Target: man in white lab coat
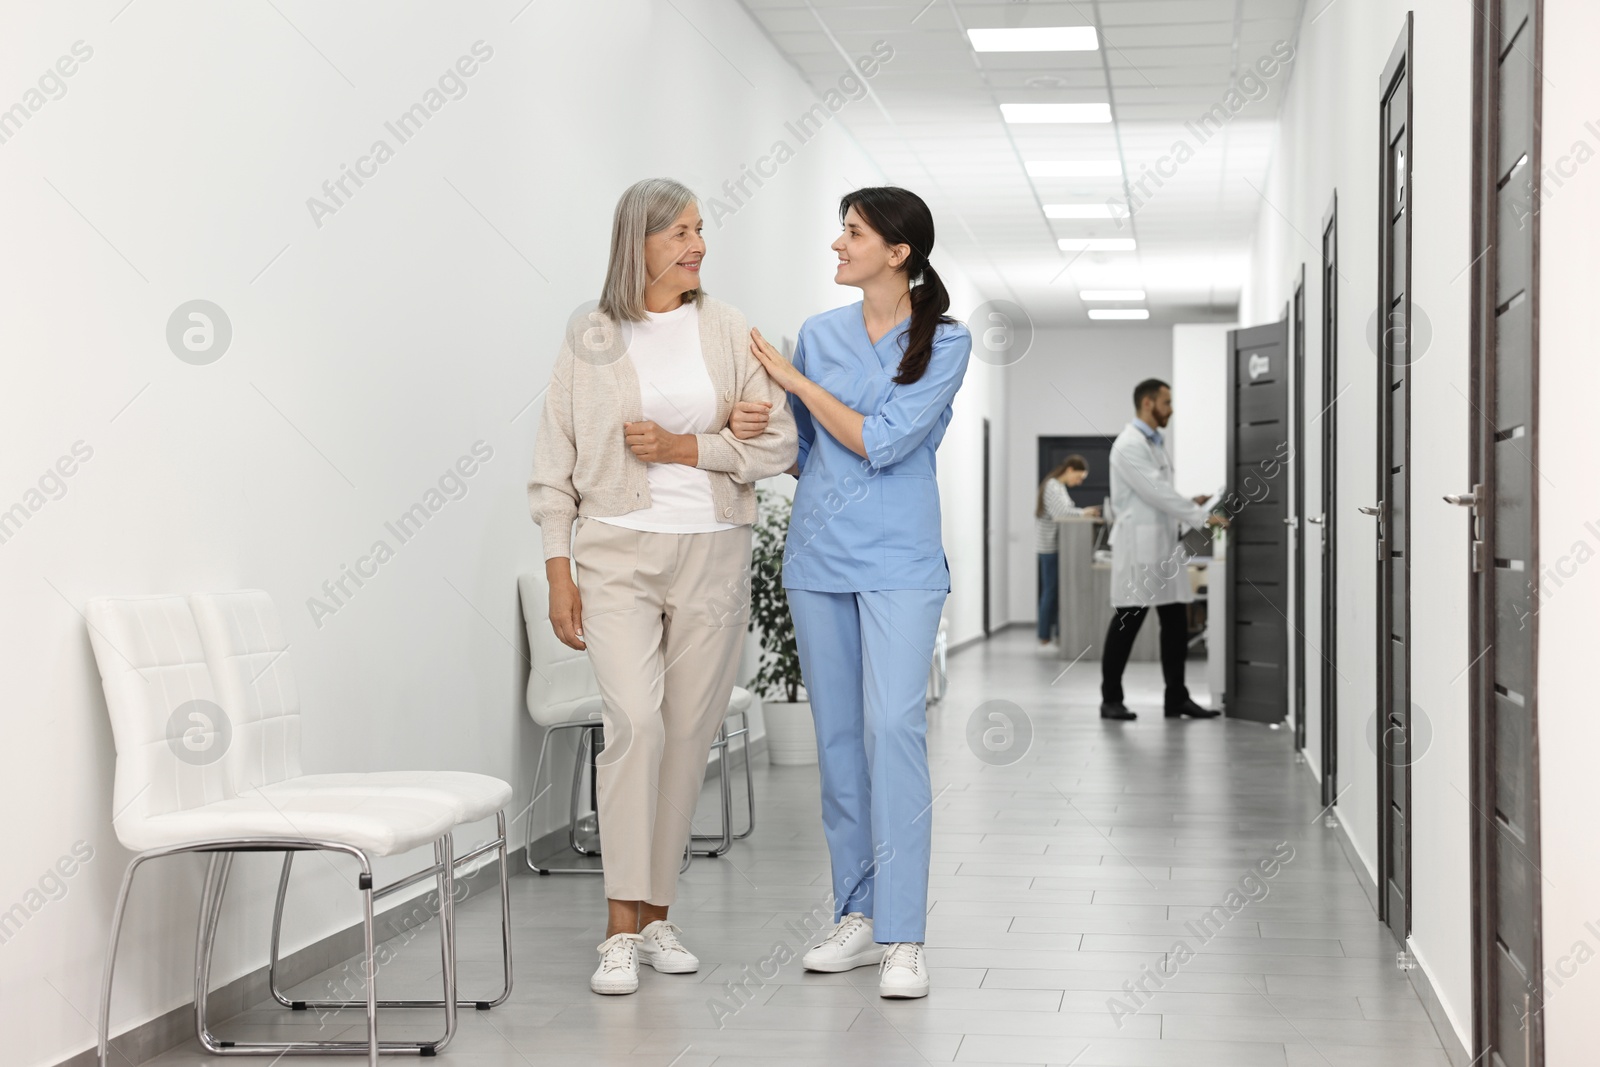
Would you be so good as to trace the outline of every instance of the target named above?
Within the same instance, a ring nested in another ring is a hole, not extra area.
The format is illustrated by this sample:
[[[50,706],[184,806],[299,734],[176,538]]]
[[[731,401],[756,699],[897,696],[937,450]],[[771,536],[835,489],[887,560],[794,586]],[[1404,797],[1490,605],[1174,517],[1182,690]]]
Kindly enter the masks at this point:
[[[1187,554],[1179,542],[1181,528],[1226,524],[1226,518],[1209,515],[1204,505],[1210,497],[1184,498],[1173,486],[1173,471],[1161,431],[1172,415],[1171,387],[1157,379],[1146,379],[1134,389],[1136,416],[1115,439],[1110,456],[1110,498],[1112,562],[1111,601],[1114,612],[1102,651],[1102,719],[1131,720],[1138,716],[1125,706],[1121,679],[1135,638],[1150,607],[1155,607],[1161,628],[1160,642],[1165,691],[1165,717],[1214,717],[1218,712],[1198,706],[1190,697],[1184,679],[1188,635],[1187,606],[1193,599],[1187,568]]]

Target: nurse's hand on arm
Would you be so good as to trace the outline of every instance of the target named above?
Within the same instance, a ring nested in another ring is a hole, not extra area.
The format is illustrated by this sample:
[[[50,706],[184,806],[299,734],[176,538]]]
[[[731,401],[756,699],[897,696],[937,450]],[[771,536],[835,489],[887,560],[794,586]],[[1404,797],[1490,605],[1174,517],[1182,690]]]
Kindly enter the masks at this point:
[[[773,381],[803,404],[808,414],[843,445],[864,458],[868,457],[862,434],[865,418],[808,378],[764,338],[757,329],[751,329],[751,350]]]

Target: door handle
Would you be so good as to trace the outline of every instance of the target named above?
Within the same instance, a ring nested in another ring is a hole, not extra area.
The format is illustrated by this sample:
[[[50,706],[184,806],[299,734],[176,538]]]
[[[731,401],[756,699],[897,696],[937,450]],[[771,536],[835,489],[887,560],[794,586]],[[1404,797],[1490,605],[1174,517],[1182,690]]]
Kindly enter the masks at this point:
[[[1384,501],[1373,507],[1359,506],[1358,510],[1364,515],[1371,516],[1378,519],[1377,558],[1380,563],[1384,562],[1388,557],[1384,525],[1386,518],[1387,501]]]
[[[1298,523],[1296,517],[1285,517],[1282,521],[1285,526],[1292,527],[1297,527]]]
[[[1324,516],[1321,515],[1308,517],[1306,521],[1310,524],[1319,526],[1324,524]]]
[[[1471,508],[1473,517],[1473,539],[1471,547],[1471,568],[1473,573],[1480,573],[1485,570],[1487,557],[1487,546],[1482,537],[1482,521],[1478,508],[1487,502],[1483,483],[1475,483],[1470,493],[1444,495],[1443,500],[1449,504]]]

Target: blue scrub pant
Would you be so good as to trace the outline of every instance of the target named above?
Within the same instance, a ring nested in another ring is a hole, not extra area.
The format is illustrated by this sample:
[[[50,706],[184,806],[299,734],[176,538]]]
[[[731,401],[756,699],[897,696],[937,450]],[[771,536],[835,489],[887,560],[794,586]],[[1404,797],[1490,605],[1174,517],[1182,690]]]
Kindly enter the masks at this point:
[[[791,589],[786,591],[795,626],[802,672],[815,721],[819,756],[824,830],[830,851],[836,919],[858,911],[873,920],[877,943],[922,942],[925,938],[932,816],[932,795],[926,747],[926,690],[945,590],[891,590],[833,593]]]

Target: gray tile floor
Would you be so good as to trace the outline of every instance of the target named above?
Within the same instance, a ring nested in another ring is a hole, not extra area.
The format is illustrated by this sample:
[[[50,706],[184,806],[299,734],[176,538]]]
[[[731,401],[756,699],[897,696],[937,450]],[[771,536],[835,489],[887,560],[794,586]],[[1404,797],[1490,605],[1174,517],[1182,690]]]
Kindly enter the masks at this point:
[[[646,970],[634,996],[601,998],[586,989],[605,918],[600,881],[587,875],[514,880],[516,983],[512,1001],[490,1013],[467,1012],[440,1063],[477,1067],[556,1065],[663,1067],[980,1063],[1201,1067],[1449,1067],[1434,1029],[1394,959],[1395,948],[1321,819],[1312,779],[1294,760],[1289,733],[1236,722],[1163,721],[1155,666],[1130,667],[1129,703],[1142,713],[1137,724],[1101,723],[1096,714],[1098,663],[1084,661],[1060,676],[1064,662],[1036,656],[1031,632],[1013,630],[951,658],[949,695],[930,712],[934,832],[928,941],[934,988],[926,1001],[883,1001],[876,997],[874,968],[827,976],[802,973],[800,922],[827,907],[829,881],[815,769],[757,766],[758,830],[722,860],[696,860],[672,914],[703,963],[700,974],[668,977]],[[496,980],[498,939],[493,898],[485,894],[459,910],[462,991],[489,990]],[[355,1011],[327,1018],[263,1006],[217,1028],[229,1037],[360,1036]],[[381,979],[388,994],[425,987],[440,971],[436,943],[427,931],[397,952]],[[422,1036],[438,1028],[433,1014],[391,1014],[384,1036]],[[213,1063],[191,1044],[151,1062],[168,1067]],[[1266,879],[1250,872],[1286,844],[1294,853]],[[302,986],[301,995],[324,995],[326,976]],[[352,1060],[295,1057],[295,1067]],[[995,710],[1008,713],[1016,727],[1008,740]]]

